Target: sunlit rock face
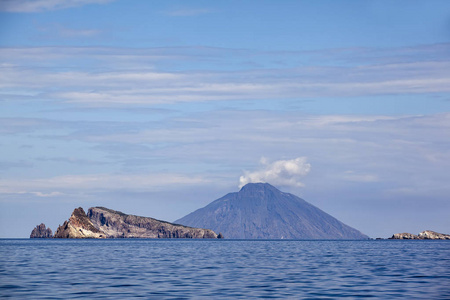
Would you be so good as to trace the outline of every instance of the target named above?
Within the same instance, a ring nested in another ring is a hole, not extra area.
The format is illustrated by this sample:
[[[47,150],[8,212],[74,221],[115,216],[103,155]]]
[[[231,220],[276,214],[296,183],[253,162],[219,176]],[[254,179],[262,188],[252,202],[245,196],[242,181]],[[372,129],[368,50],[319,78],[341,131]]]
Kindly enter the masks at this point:
[[[421,239],[435,239],[446,240],[450,239],[450,235],[449,234],[445,234],[439,233],[433,231],[427,230],[426,230],[418,234]]]
[[[151,218],[125,214],[121,212],[102,207],[96,207],[90,208],[87,213],[80,207],[74,210],[69,220],[60,225],[55,233],[54,238],[196,238],[223,238],[223,235],[218,235],[213,231],[209,229],[195,228],[190,227],[158,220]],[[41,233],[45,229],[45,225],[41,224],[33,231],[32,235],[42,235]]]
[[[226,238],[245,239],[367,239],[368,237],[357,230],[346,225],[304,200],[294,195],[282,192],[268,183],[249,183],[236,193],[230,193],[202,208],[174,222],[196,227],[210,228],[216,232],[222,232]]]
[[[101,231],[95,227],[84,211],[83,208],[79,207],[74,210],[69,220],[64,222],[63,225],[59,226],[53,238],[106,238],[106,235]]]
[[[152,218],[125,214],[121,212],[102,207],[89,208],[87,215],[81,207],[75,209],[68,221],[65,221],[63,225],[59,226],[54,236],[56,238],[218,238],[218,236],[213,230],[185,226],[157,220]]]
[[[196,228],[180,225],[158,220],[148,217],[143,217],[132,215],[128,215],[118,211],[116,211],[102,207],[89,208],[87,215],[94,225],[108,237],[113,238],[216,238],[219,236],[213,231],[208,229]]]
[[[30,235],[30,238],[52,238],[53,236],[52,230],[50,228],[46,228],[46,226],[44,223],[40,223],[42,224],[36,226],[32,231]]]

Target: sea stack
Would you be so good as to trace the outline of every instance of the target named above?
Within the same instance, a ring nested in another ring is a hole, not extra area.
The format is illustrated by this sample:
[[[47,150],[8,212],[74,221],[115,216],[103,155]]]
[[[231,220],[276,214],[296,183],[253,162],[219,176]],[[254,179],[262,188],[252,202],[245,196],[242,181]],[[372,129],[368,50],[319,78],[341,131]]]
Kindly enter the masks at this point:
[[[368,239],[368,237],[357,230],[345,224],[302,199],[292,194],[282,192],[268,183],[250,183],[241,188],[240,192],[230,193],[214,201],[208,205],[174,222],[189,226],[210,228],[216,232],[222,232],[226,238],[239,239]]]
[[[32,231],[30,235],[30,238],[52,238],[53,236],[52,230],[50,228],[46,228],[46,226],[44,223],[40,223],[42,224],[36,226]]]

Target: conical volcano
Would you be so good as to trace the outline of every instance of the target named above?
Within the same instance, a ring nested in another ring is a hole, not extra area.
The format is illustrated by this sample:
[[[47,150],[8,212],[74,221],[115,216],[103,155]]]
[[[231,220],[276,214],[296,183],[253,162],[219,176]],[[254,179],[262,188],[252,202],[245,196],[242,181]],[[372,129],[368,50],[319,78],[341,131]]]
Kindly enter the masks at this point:
[[[292,194],[282,192],[268,183],[251,183],[246,185],[238,192],[228,194],[214,201],[208,205],[189,214],[174,222],[188,226],[212,229],[216,232],[221,232],[227,239],[367,239],[368,237],[357,230],[345,224],[302,199]]]

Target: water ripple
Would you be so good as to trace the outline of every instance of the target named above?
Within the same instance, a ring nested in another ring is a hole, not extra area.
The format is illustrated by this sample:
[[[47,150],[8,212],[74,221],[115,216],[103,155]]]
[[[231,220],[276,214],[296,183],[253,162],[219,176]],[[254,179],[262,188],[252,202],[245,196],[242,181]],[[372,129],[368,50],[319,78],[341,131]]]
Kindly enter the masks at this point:
[[[186,240],[50,240],[30,239],[0,240],[0,297],[43,299],[60,299],[71,298],[110,299],[138,298],[153,299],[203,299],[294,298],[315,299],[319,298],[440,299],[450,299],[450,241],[280,241]]]

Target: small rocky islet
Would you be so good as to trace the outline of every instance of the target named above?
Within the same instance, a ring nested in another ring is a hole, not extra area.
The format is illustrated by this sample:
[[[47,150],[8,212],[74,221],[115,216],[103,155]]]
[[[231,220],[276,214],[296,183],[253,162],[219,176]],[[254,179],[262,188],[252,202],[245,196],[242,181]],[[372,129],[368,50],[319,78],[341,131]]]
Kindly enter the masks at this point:
[[[53,233],[51,229],[50,228],[46,228],[46,226],[44,223],[40,223],[42,224],[36,226],[32,231],[30,235],[30,238],[51,238],[53,237]]]
[[[399,233],[395,234],[391,237],[388,239],[417,240],[450,240],[450,234],[448,234],[438,233],[430,230],[427,230],[423,231],[417,235],[409,233]]]
[[[31,233],[30,238],[70,238],[74,239],[93,238],[97,239],[110,238],[193,238],[200,239],[205,238],[210,239],[223,238],[222,234],[217,234],[213,231],[209,229],[196,228],[180,225],[158,220],[148,217],[143,217],[125,214],[121,212],[102,207],[97,207],[89,208],[87,215],[83,209],[80,207],[74,210],[70,218],[58,227],[54,235],[52,235],[52,231],[43,224],[38,225]]]

